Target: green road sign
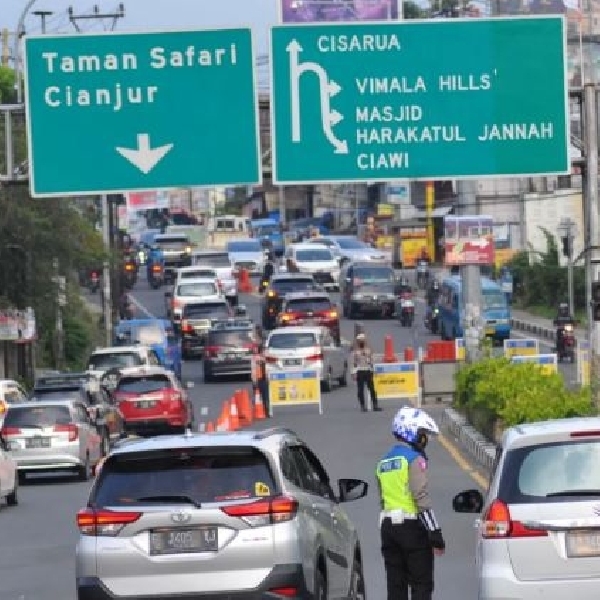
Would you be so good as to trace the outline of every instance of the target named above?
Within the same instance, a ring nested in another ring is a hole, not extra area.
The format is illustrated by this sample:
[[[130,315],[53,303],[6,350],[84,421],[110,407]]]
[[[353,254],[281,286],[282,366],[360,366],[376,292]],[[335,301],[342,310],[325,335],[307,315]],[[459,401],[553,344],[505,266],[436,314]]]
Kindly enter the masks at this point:
[[[353,23],[274,26],[271,31],[271,103],[273,135],[273,178],[277,184],[424,179],[519,176],[570,173],[565,36],[564,17],[549,17],[411,21],[399,23]]]
[[[254,78],[254,62],[251,31],[247,29],[146,33],[115,33],[83,35],[25,37],[26,97],[31,194],[38,197],[92,194],[177,187],[256,184],[261,182],[261,159],[258,134],[258,114]]]

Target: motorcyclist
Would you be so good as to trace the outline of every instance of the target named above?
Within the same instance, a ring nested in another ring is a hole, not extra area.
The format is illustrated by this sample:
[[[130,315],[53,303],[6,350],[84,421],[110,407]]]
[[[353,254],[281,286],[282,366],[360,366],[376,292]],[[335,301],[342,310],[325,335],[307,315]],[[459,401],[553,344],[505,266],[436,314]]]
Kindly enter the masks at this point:
[[[147,259],[147,278],[150,282],[152,275],[152,267],[155,265],[160,265],[164,272],[165,261],[164,254],[161,248],[157,244],[153,243],[151,246]]]
[[[563,349],[565,328],[568,324],[572,326],[576,323],[570,312],[569,305],[563,302],[558,305],[557,315],[554,321],[554,324],[557,328],[556,332],[557,350],[560,353]]]
[[[124,292],[119,299],[119,315],[121,320],[128,320],[133,318],[133,310],[132,303],[130,299],[128,294]]]
[[[433,308],[437,303],[439,298],[440,292],[440,287],[438,279],[433,279],[428,287],[426,294],[426,297],[428,308]]]
[[[261,278],[261,289],[265,282],[269,282],[272,276],[275,271],[275,262],[274,255],[272,250],[268,250],[266,254],[266,260]]]
[[[404,274],[399,280],[398,291],[398,295],[408,294],[412,294],[412,288],[409,283],[407,278]]]

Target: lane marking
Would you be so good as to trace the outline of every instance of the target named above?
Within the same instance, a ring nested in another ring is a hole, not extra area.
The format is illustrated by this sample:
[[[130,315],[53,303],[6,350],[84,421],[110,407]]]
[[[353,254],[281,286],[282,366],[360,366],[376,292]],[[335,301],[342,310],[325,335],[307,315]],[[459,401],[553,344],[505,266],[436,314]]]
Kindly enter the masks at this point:
[[[153,319],[156,318],[154,314],[150,311],[137,299],[135,297],[132,293],[128,293],[129,297],[134,306],[146,316]]]
[[[478,472],[470,464],[461,454],[457,447],[441,434],[436,437],[440,443],[446,451],[447,451],[457,464],[459,468],[474,480],[484,491],[488,485],[488,481]]]
[[[202,407],[201,408],[200,413],[203,417],[204,416],[208,415],[209,411],[208,407],[204,406]]]

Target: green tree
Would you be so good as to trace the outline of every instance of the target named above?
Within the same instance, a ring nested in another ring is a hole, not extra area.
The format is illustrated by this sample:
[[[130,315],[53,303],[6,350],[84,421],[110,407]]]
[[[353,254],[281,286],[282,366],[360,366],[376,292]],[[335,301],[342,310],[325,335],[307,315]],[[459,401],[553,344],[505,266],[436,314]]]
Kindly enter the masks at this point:
[[[4,66],[0,66],[0,104],[8,104],[14,102],[15,88],[15,74],[14,70]]]
[[[421,19],[426,17],[426,11],[422,9],[414,2],[407,0],[403,5],[403,13],[404,19]]]

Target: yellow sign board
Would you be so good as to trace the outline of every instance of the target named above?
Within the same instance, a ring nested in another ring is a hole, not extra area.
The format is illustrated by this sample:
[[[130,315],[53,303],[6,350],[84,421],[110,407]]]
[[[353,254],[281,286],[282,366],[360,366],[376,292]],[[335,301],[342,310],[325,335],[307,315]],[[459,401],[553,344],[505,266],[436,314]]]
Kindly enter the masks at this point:
[[[539,355],[539,342],[535,339],[509,339],[504,341],[504,356],[507,358],[511,358],[515,356],[532,356]]]
[[[269,391],[269,399],[271,408],[280,406],[319,405],[319,413],[322,414],[322,410],[320,380],[319,373],[315,370],[288,370],[290,371],[272,372],[268,373]]]
[[[511,362],[518,364],[529,362],[539,365],[542,372],[547,375],[558,372],[558,363],[556,354],[536,354],[538,355],[512,356]]]
[[[460,362],[464,362],[466,359],[466,349],[465,340],[462,338],[455,338],[455,353],[456,361]]]
[[[419,397],[420,393],[419,380],[419,371],[418,362],[401,362],[403,363],[374,364],[374,386],[378,399],[394,399]]]
[[[587,342],[579,342],[577,353],[577,362],[578,380],[580,385],[585,387],[591,385],[591,361],[589,343]]]

